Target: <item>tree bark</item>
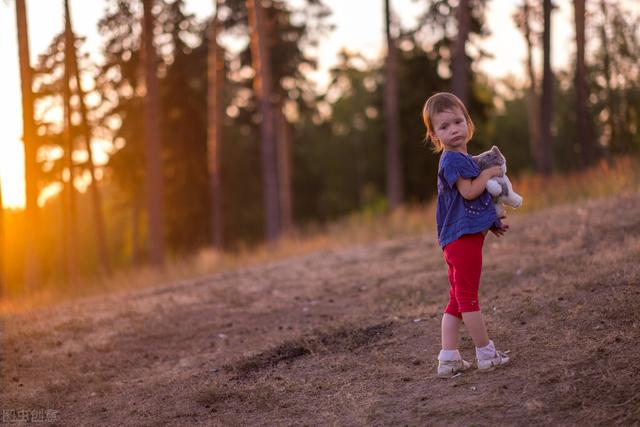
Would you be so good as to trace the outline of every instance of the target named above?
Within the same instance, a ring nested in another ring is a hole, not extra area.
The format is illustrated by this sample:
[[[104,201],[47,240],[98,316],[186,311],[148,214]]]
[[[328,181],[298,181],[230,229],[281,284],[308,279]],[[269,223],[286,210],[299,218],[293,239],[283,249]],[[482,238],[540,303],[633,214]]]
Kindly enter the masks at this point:
[[[2,299],[6,292],[5,288],[4,271],[4,239],[5,241],[4,232],[4,208],[2,192],[2,186],[0,181],[0,299]]]
[[[27,290],[34,290],[40,277],[40,262],[36,239],[39,227],[37,200],[38,195],[37,184],[37,169],[36,156],[37,152],[36,137],[36,129],[34,117],[34,111],[32,87],[32,70],[30,63],[28,28],[25,0],[16,0],[16,15],[22,102],[23,140],[25,155],[25,180],[26,192],[25,213],[26,217],[25,238],[25,260],[24,285]]]
[[[386,157],[387,177],[387,195],[389,202],[389,206],[391,210],[395,209],[402,203],[403,197],[402,172],[402,161],[399,126],[398,87],[398,51],[395,39],[391,27],[391,17],[390,0],[385,0],[385,13],[387,48],[387,54],[385,71],[384,106],[387,149]]]
[[[552,7],[551,0],[543,0],[544,25],[543,42],[543,74],[541,104],[541,151],[541,159],[542,173],[548,175],[551,173],[553,161],[551,125],[553,113],[552,109],[553,105],[552,101],[553,93],[553,76],[551,66],[551,17]]]
[[[538,87],[533,61],[533,46],[532,33],[530,24],[531,16],[531,8],[528,0],[525,0],[523,7],[523,28],[525,40],[527,47],[527,57],[526,61],[527,72],[530,84],[527,93],[527,105],[529,144],[530,152],[534,162],[534,168],[536,172],[541,173],[543,169],[542,162],[540,135],[540,103]]]
[[[221,157],[223,105],[224,54],[222,49],[217,40],[220,24],[218,15],[220,7],[220,2],[213,0],[216,8],[209,27],[208,38],[208,92],[207,96],[208,108],[208,126],[207,130],[208,144],[208,169],[210,185],[211,225],[211,238],[214,248],[222,249],[224,244],[223,233],[223,198],[221,180]]]
[[[63,120],[64,124],[63,133],[65,165],[68,172],[68,179],[65,184],[65,202],[63,205],[65,237],[66,237],[66,255],[68,283],[74,289],[78,283],[77,236],[77,221],[76,194],[74,184],[76,166],[73,161],[74,141],[75,136],[72,130],[71,111],[71,90],[70,86],[71,76],[71,57],[68,46],[65,45],[63,87]],[[64,41],[67,45],[69,41]]]
[[[106,242],[104,221],[102,211],[102,205],[100,192],[98,188],[92,149],[91,144],[91,130],[88,122],[87,111],[84,99],[85,94],[81,85],[77,55],[75,47],[75,37],[72,27],[68,0],[64,0],[65,14],[65,55],[69,55],[71,68],[71,73],[76,85],[82,123],[81,126],[83,138],[88,155],[88,165],[91,177],[91,183],[90,187],[95,229],[98,254],[98,262],[99,268],[102,274],[107,276],[111,274]]]
[[[146,95],[144,101],[144,144],[145,166],[145,183],[148,224],[148,260],[157,267],[164,267],[164,247],[163,224],[164,219],[161,144],[159,130],[159,87],[157,73],[156,54],[153,39],[154,18],[152,14],[153,0],[143,0],[143,54]]]
[[[278,172],[279,184],[280,208],[281,215],[280,219],[281,223],[282,232],[290,231],[293,225],[292,200],[291,173],[291,147],[292,141],[291,126],[287,120],[285,115],[279,107],[275,112],[277,117],[279,137],[277,143],[279,174]]]
[[[576,37],[576,65],[575,76],[576,98],[577,126],[577,134],[581,151],[582,166],[586,168],[593,162],[593,139],[590,125],[587,92],[585,56],[585,0],[574,0],[575,23]]]
[[[251,37],[251,50],[253,67],[255,71],[254,90],[259,102],[261,117],[263,192],[265,211],[265,221],[266,239],[269,243],[277,240],[280,234],[280,220],[277,167],[277,150],[275,138],[274,115],[272,101],[272,80],[270,60],[265,35],[265,21],[263,8],[260,0],[247,0],[247,7]]]
[[[470,70],[469,59],[466,54],[465,48],[470,28],[471,21],[469,0],[460,0],[457,10],[458,31],[458,35],[456,39],[455,44],[452,61],[452,90],[455,95],[459,97],[462,102],[467,106],[469,99],[469,74]]]
[[[609,156],[613,150],[618,138],[619,132],[619,128],[617,123],[618,113],[617,105],[618,105],[617,93],[612,84],[612,64],[611,55],[609,49],[609,38],[607,34],[607,29],[609,14],[606,2],[605,0],[600,0],[600,7],[602,14],[602,25],[600,29],[600,35],[603,53],[603,71],[608,102],[606,107],[608,113],[607,124],[609,128],[609,140],[607,145],[605,145],[605,155]]]

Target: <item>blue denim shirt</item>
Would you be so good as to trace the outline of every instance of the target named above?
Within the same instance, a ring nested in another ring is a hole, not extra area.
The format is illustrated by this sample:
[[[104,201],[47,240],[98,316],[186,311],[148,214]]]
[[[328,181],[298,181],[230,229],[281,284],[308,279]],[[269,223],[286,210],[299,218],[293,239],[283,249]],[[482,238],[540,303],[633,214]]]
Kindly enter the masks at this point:
[[[458,190],[455,184],[459,177],[470,179],[475,178],[480,174],[480,169],[470,155],[458,152],[444,151],[441,156],[439,163],[438,178],[438,194],[436,212],[436,220],[439,243],[442,249],[449,243],[458,239],[463,235],[477,233],[488,229],[495,225],[500,227],[500,221],[496,213],[495,206],[490,195],[486,189],[478,198],[471,200],[464,199]]]

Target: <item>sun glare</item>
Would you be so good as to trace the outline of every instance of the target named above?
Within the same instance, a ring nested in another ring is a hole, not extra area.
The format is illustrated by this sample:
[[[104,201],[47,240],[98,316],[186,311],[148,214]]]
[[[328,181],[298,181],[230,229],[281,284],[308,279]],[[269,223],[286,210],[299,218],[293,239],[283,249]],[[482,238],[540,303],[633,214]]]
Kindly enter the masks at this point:
[[[2,200],[5,208],[24,208],[25,204],[24,162],[24,156],[23,145],[18,141],[13,142],[6,142],[0,151],[0,179],[2,187]]]

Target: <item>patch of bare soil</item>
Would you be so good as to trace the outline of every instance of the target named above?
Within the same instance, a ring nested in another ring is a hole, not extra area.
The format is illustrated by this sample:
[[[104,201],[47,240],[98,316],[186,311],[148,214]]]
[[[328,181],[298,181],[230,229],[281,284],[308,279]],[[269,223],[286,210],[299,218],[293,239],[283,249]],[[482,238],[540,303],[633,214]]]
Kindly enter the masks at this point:
[[[440,320],[448,289],[446,266],[433,234],[314,254],[163,287],[89,298],[1,320],[1,374],[0,407],[7,422],[20,418],[36,421],[45,416],[54,425],[397,425],[510,425],[639,424],[640,416],[640,194],[630,194],[558,208],[527,215],[512,215],[509,233],[500,239],[490,236],[486,239],[480,301],[490,333],[499,348],[511,350],[511,365],[484,375],[473,370],[450,380],[436,379],[435,371],[440,342]],[[464,332],[460,351],[473,361],[473,345]]]

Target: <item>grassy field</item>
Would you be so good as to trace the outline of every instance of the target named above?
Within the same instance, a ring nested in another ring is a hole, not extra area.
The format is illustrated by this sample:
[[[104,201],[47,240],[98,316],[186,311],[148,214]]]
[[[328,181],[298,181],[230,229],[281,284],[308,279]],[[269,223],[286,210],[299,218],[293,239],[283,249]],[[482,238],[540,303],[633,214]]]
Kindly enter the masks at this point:
[[[56,425],[469,425],[516,424],[559,425],[640,424],[640,221],[640,192],[635,188],[602,185],[605,176],[594,170],[592,184],[584,184],[585,194],[567,186],[566,203],[509,216],[511,229],[503,238],[486,238],[480,300],[491,336],[500,348],[511,350],[512,363],[503,369],[485,375],[473,370],[450,380],[437,379],[435,370],[440,338],[439,324],[448,289],[446,268],[431,226],[417,225],[429,208],[401,213],[398,233],[390,240],[384,232],[353,232],[355,237],[325,236],[298,251],[285,245],[276,255],[253,254],[218,273],[164,285],[108,292],[22,313],[1,315],[0,354],[1,373],[0,408],[10,410],[48,411]],[[548,186],[514,185],[531,205]],[[473,361],[473,346],[465,332],[460,352]],[[634,163],[615,167],[635,169]],[[604,197],[610,190],[618,195]]]

